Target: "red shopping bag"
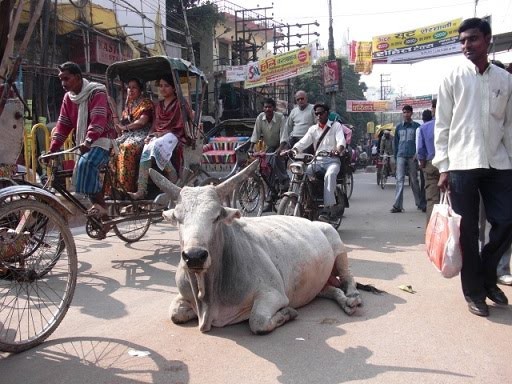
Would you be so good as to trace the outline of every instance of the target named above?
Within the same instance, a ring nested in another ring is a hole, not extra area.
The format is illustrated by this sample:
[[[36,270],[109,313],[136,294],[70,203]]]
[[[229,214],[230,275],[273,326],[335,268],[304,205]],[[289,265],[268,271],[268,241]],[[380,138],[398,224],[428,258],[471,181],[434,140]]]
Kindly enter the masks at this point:
[[[460,245],[460,226],[461,216],[455,213],[452,209],[448,193],[443,193],[440,204],[435,204],[426,230],[425,242],[428,256],[430,260],[441,273],[444,277],[449,278],[456,276],[460,271],[462,267],[462,253]]]

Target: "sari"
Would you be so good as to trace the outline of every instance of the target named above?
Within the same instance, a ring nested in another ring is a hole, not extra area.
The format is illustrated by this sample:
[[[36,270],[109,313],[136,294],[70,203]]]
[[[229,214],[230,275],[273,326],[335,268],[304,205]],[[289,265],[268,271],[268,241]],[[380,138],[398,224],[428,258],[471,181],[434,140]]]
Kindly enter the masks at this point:
[[[150,99],[139,97],[140,98],[127,103],[125,108],[122,113],[121,124],[130,124],[145,115],[149,117],[148,123],[142,127],[128,131],[124,131],[121,136],[116,139],[119,149],[119,154],[114,158],[114,162],[116,170],[117,187],[123,189],[127,192],[135,192],[137,189],[137,179],[138,175],[139,161],[144,145],[144,139],[147,136],[152,124],[154,106]]]

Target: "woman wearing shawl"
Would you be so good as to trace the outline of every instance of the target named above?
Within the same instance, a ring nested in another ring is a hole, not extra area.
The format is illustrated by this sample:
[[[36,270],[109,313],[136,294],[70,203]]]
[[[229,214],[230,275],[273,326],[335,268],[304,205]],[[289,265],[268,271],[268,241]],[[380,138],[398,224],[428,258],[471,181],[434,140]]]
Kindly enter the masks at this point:
[[[114,159],[115,166],[117,170],[117,178],[118,184],[128,192],[135,192],[138,172],[139,161],[144,145],[144,141],[150,129],[153,118],[153,104],[151,100],[143,96],[143,83],[139,80],[134,78],[129,80],[127,86],[127,97],[126,104],[119,122],[118,116],[114,116],[114,123],[116,123],[116,130],[122,135],[116,139],[119,147],[119,153]]]
[[[151,129],[145,140],[145,144],[139,164],[138,188],[136,193],[129,193],[133,199],[141,199],[145,197],[147,190],[148,178],[152,160],[154,160],[157,166],[166,174],[170,173],[172,169],[171,157],[179,142],[185,142],[184,125],[179,100],[178,100],[172,76],[168,75],[160,78],[158,86],[160,95],[163,98],[155,105],[155,118]]]
[[[58,120],[56,126],[52,132],[52,140],[50,146],[50,152],[59,151],[68,135],[76,128],[76,141],[80,146],[80,151],[82,155],[77,162],[74,173],[75,191],[88,196],[93,204],[90,210],[90,214],[97,214],[102,217],[107,213],[99,175],[99,168],[108,162],[110,149],[116,136],[108,101],[105,86],[101,84],[88,81],[82,77],[81,69],[76,63],[67,62],[59,66],[59,78],[62,86],[66,92],[62,103]]]

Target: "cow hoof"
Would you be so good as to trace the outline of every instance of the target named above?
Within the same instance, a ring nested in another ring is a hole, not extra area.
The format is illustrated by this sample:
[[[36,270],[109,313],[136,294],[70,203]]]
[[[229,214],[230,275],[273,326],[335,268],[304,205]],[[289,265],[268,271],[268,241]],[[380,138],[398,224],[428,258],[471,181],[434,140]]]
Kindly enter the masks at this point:
[[[352,308],[355,308],[359,306],[362,306],[362,300],[359,294],[356,295],[347,297],[347,305]]]
[[[176,324],[183,324],[193,319],[197,319],[197,316],[193,310],[189,307],[179,306],[181,307],[175,308],[170,307],[170,313],[171,321]]]

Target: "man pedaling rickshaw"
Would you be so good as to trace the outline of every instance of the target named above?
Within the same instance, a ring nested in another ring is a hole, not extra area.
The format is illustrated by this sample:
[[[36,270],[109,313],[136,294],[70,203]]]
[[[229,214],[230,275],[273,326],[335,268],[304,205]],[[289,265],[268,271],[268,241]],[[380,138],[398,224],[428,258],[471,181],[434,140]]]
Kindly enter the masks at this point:
[[[113,147],[116,134],[109,105],[105,85],[84,79],[80,67],[76,63],[66,62],[58,66],[60,83],[66,92],[63,100],[56,126],[52,131],[52,138],[50,146],[50,153],[59,151],[69,134],[76,128],[76,141],[79,145],[82,156],[77,160],[73,174],[73,179],[76,192],[87,196],[93,205],[89,210],[90,214],[105,216],[107,211],[100,178],[100,168],[108,163],[110,151]]]

